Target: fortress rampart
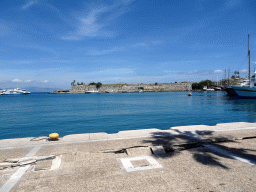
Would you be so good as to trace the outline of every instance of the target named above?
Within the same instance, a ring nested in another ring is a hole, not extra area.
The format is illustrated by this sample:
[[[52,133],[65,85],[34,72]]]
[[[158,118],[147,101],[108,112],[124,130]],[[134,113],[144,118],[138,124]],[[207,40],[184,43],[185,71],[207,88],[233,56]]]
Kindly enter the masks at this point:
[[[107,92],[115,92],[120,93],[124,91],[127,91],[138,92],[140,88],[142,88],[144,92],[162,92],[181,91],[192,90],[192,83],[188,82],[186,83],[160,83],[156,85],[154,84],[140,84],[142,85],[136,84],[119,84],[107,85],[103,85],[99,88],[97,89],[95,85],[72,85],[70,93],[75,94],[83,94],[88,91],[94,91],[92,90],[98,91],[102,93]]]

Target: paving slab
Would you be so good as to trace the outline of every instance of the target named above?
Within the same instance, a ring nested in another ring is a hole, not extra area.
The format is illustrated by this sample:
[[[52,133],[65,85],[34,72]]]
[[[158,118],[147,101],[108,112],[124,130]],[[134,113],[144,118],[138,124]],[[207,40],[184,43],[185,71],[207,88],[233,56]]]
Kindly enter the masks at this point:
[[[218,124],[216,125],[216,129],[234,129],[245,128],[252,127],[256,127],[256,123],[239,122],[238,122],[234,123],[224,123]]]
[[[236,123],[228,123],[218,124],[214,126],[200,125],[181,126],[171,127],[170,130],[178,132],[184,132],[189,131],[187,132],[200,131],[221,131],[226,130],[224,131],[230,130],[254,128],[256,128],[256,123],[238,122]]]
[[[129,175],[120,165],[117,160],[115,154],[104,154],[103,156],[99,153],[80,153],[77,158],[75,154],[70,154],[64,155],[62,167],[51,176],[51,175],[38,178],[37,179],[36,185],[49,185],[55,186],[59,183],[59,187],[54,187],[49,191],[58,190],[68,191],[75,189],[85,191],[100,191],[104,188],[108,191],[114,190],[118,191],[123,190],[144,191],[149,190],[158,191],[162,190],[167,191],[171,189],[179,191],[179,189],[190,190],[188,191],[199,189],[203,190],[208,189],[217,190],[234,189],[234,181],[239,182],[233,179],[235,178],[229,179],[225,178],[235,169],[242,167],[242,170],[239,169],[239,174],[245,173],[245,166],[244,164],[231,159],[226,159],[203,149],[197,149],[193,150],[183,151],[174,154],[169,157],[156,159],[165,167],[160,170],[152,170],[144,171]],[[18,191],[36,189],[37,186],[32,187],[36,176],[35,174],[32,179],[26,179],[21,187],[16,189]],[[219,178],[216,178],[216,172],[223,176]],[[235,176],[238,177],[241,185],[241,176]],[[240,187],[240,189],[249,189],[246,187]],[[42,189],[46,190],[46,186],[42,186]],[[255,169],[251,175],[256,173]],[[207,181],[206,176],[211,180]],[[213,176],[215,181],[211,181]],[[248,177],[248,182],[252,179]],[[54,183],[51,182],[53,178]],[[25,184],[25,183],[27,183],[27,189]],[[252,168],[248,167],[247,170]],[[29,173],[25,176],[28,177]],[[121,182],[119,184],[115,182]]]
[[[63,142],[67,142],[82,141],[88,141],[89,139],[89,134],[71,134],[73,135],[68,135],[63,137]]]
[[[19,147],[24,146],[33,138],[20,138],[18,139],[6,139],[0,140],[0,149],[2,148],[6,148]]]
[[[34,171],[46,170],[50,170],[52,165],[52,159],[48,160],[45,160],[36,162],[36,165],[34,167]]]
[[[199,131],[195,132],[195,135],[199,136],[203,138],[214,140],[234,140],[239,140],[243,139],[256,137],[256,129],[246,129],[242,130],[238,130],[234,131],[235,130],[229,131],[230,130],[222,131]]]
[[[0,162],[2,162],[7,159],[12,159],[25,157],[32,149],[33,148],[29,147],[27,148],[16,148],[8,149],[0,150]]]
[[[237,140],[239,141],[232,142],[228,142],[215,144],[215,146],[219,147],[220,148],[230,152],[244,158],[252,160],[256,162],[256,137],[255,139]]]
[[[131,156],[135,157],[135,156],[150,155],[148,156],[152,155],[152,153],[150,147],[137,147],[133,148],[130,148],[126,150],[128,155]]]
[[[150,137],[156,132],[162,131],[161,130],[153,128],[151,129],[147,129],[135,130],[125,131],[121,131],[116,134],[118,136],[116,137],[122,138],[135,137],[139,138],[137,137]]]
[[[155,159],[164,167],[161,169],[156,169],[140,171],[129,173],[124,170],[116,158],[115,154],[100,154],[96,153],[94,154],[90,153],[80,154],[78,159],[63,158],[63,166],[58,170],[48,175],[46,170],[44,176],[39,177],[35,174],[28,173],[24,179],[16,189],[16,191],[36,191],[40,188],[44,191],[73,191],[71,190],[85,191],[172,191],[254,191],[255,183],[254,175],[256,174],[256,169],[246,165],[241,162],[219,156],[203,148],[198,148],[192,150],[182,151],[178,153],[172,154],[168,157]],[[76,162],[72,165],[67,162]],[[70,153],[70,157],[74,155]]]
[[[89,140],[105,140],[112,139],[116,138],[116,134],[112,134],[102,133],[90,133],[89,136]]]

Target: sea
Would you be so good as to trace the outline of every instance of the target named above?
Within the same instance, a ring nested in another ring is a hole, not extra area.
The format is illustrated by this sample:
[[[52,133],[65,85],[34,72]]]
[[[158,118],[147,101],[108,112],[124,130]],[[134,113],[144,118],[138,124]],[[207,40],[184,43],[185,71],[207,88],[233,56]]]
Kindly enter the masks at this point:
[[[171,92],[141,93],[119,93],[97,94],[64,94],[32,93],[29,95],[0,95],[0,139],[5,139],[29,137],[47,136],[51,133],[56,132],[62,137],[66,135],[74,134],[104,132],[109,133],[116,133],[120,131],[127,130],[147,129],[154,128],[165,130],[175,126],[200,125],[215,125],[220,123],[241,122],[256,122],[256,100],[250,99],[244,99],[238,100],[227,97],[224,92],[214,92],[192,91],[193,96],[188,97],[188,92]]]

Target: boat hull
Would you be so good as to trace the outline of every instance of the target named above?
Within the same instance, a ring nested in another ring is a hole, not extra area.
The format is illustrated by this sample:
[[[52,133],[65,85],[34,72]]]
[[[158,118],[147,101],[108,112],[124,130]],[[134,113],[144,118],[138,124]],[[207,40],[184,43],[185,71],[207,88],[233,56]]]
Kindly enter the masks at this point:
[[[30,92],[28,92],[24,89],[17,88],[17,89],[2,90],[1,89],[0,95],[19,95],[26,94],[30,94]]]
[[[239,98],[256,98],[256,87],[244,87],[236,86],[232,86],[232,88],[235,92]]]
[[[13,92],[15,93],[4,93],[1,95],[22,95],[24,93],[19,93]]]
[[[85,94],[99,94],[99,92],[97,91],[89,91],[85,92]]]
[[[226,91],[228,97],[229,96],[236,96],[234,97],[238,96],[234,89],[232,88],[225,88],[224,91]]]

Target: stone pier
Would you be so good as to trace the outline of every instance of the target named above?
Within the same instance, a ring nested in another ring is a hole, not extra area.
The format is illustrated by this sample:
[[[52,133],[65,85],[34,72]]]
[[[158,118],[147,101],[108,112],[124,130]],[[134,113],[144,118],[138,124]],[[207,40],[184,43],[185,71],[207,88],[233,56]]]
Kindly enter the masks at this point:
[[[69,135],[62,137],[57,141],[48,141],[47,137],[35,138],[25,138],[0,140],[0,192],[15,191],[19,192],[34,191],[115,191],[200,191],[255,191],[256,185],[256,123],[227,123],[214,126],[199,125],[176,127],[172,127],[168,130],[151,129],[127,131],[121,131],[115,134],[99,133]]]

